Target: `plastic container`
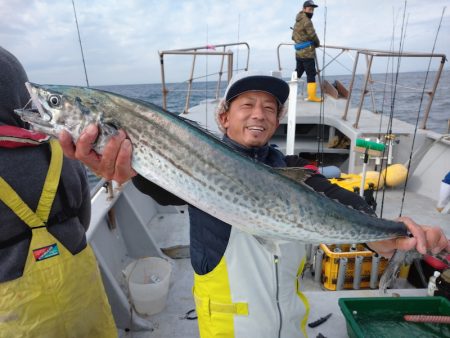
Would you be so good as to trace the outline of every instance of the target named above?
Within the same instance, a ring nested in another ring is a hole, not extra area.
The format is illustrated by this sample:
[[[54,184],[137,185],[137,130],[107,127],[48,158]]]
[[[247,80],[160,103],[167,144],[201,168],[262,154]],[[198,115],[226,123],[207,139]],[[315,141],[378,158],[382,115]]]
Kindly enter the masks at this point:
[[[436,278],[440,276],[440,272],[438,271],[434,271],[434,274],[431,276],[430,276],[427,290],[427,294],[430,296],[434,296],[434,293],[437,288],[436,285]]]
[[[131,301],[135,309],[139,314],[146,315],[152,315],[160,312],[165,308],[169,286],[170,277],[172,268],[169,262],[164,259],[157,257],[148,257],[140,259],[129,264],[123,272],[128,285]]]
[[[322,276],[321,280],[325,289],[334,291],[337,289],[337,285],[339,270],[339,263],[341,258],[346,258],[348,259],[344,278],[343,289],[353,289],[354,287],[353,283],[354,279],[355,259],[358,256],[363,257],[360,273],[360,288],[368,288],[370,284],[372,265],[372,257],[374,253],[371,251],[366,249],[363,245],[359,244],[353,247],[349,244],[340,246],[340,251],[335,253],[336,245],[327,246],[326,244],[321,244],[320,247],[324,252],[322,264]],[[377,283],[389,260],[380,257],[378,267],[378,274],[376,278]]]
[[[372,297],[368,298],[340,298],[338,302],[340,308],[346,320],[347,332],[350,338],[377,337],[450,337],[450,325],[446,324],[419,323],[407,322],[404,320],[403,316],[408,314],[413,315],[450,315],[450,301],[443,297]]]

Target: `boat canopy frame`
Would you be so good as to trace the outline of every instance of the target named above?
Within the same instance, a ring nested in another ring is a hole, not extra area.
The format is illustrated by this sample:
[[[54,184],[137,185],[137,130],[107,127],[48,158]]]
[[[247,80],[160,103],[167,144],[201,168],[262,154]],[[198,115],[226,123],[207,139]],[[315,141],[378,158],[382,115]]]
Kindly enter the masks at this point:
[[[371,96],[373,109],[375,106],[373,92],[371,85],[375,82],[372,78],[371,71],[374,57],[423,58],[436,58],[441,60],[432,85],[432,89],[425,89],[425,93],[429,95],[429,99],[425,110],[424,115],[419,127],[421,129],[426,129],[427,122],[436,90],[438,84],[443,70],[444,65],[447,60],[445,54],[416,52],[405,52],[370,49],[355,48],[342,46],[320,45],[319,47],[325,54],[327,49],[337,50],[338,54],[334,57],[321,69],[316,58],[317,73],[319,81],[322,85],[321,76],[322,72],[331,64],[335,62],[340,63],[336,60],[343,54],[349,52],[353,52],[356,54],[354,58],[353,67],[351,74],[351,79],[348,90],[348,96],[344,112],[341,118],[346,121],[347,117],[358,65],[361,55],[365,56],[366,66],[361,94],[356,113],[356,118],[353,124],[353,128],[357,129],[365,97],[369,92]],[[281,65],[280,51],[282,47],[289,46],[291,53],[294,43],[280,43],[277,47],[278,70],[281,72],[283,69]]]
[[[209,45],[180,49],[166,50],[158,52],[160,60],[163,101],[163,108],[167,110],[167,96],[169,91],[166,85],[164,56],[169,55],[191,55],[193,56],[189,79],[187,80],[188,84],[185,106],[183,113],[188,113],[189,109],[190,101],[192,90],[192,83],[194,79],[194,74],[196,63],[197,55],[217,56],[221,56],[220,68],[218,72],[219,77],[217,83],[215,94],[215,98],[218,99],[220,92],[220,88],[222,77],[224,73],[225,58],[227,62],[227,69],[225,72],[227,75],[227,81],[229,82],[233,74],[233,51],[226,48],[237,46],[241,46],[246,47],[247,53],[246,64],[244,70],[247,71],[249,66],[250,50],[249,44],[245,42],[238,42],[234,43],[230,43],[213,45]]]

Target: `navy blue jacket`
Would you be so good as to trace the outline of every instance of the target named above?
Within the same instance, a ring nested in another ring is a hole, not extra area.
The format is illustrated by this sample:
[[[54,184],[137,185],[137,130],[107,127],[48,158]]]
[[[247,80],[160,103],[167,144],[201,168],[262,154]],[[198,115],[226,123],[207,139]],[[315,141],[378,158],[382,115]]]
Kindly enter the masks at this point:
[[[188,206],[190,221],[190,249],[191,261],[194,271],[198,274],[203,275],[213,270],[217,265],[223,256],[228,243],[231,231],[231,226],[193,206]],[[225,136],[223,141],[242,153],[273,167],[302,167],[310,163],[308,161],[297,156],[286,156],[274,147],[269,145],[258,148],[247,148],[241,146]],[[322,175],[316,174],[307,179],[305,183],[312,187],[314,190],[325,193],[328,197],[335,199],[346,205],[351,205],[356,209],[361,210],[367,213],[373,214],[373,210],[368,206],[366,202],[356,194],[331,183]],[[161,205],[181,205],[186,204],[186,202],[142,177],[138,175],[133,180],[134,185],[142,192],[150,196]]]

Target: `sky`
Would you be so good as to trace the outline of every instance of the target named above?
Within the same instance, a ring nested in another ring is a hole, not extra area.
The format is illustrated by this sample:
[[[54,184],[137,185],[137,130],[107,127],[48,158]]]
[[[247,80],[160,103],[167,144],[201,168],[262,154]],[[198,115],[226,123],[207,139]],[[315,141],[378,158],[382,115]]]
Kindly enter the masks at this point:
[[[278,69],[276,49],[279,43],[291,43],[291,28],[295,22],[295,16],[302,6],[303,1],[271,0],[125,0],[74,0],[89,81],[93,85],[161,83],[161,73],[158,51],[246,41],[250,46],[250,69],[268,71]],[[318,0],[313,22],[321,43],[328,45],[387,50],[391,49],[398,50],[402,44],[404,51],[431,52],[443,10],[449,0],[410,0],[406,1],[383,0]],[[0,45],[14,54],[23,64],[31,81],[44,84],[86,85],[73,8],[71,0],[0,0]],[[192,56],[166,56],[165,61],[166,82],[182,82],[189,78]],[[450,8],[446,8],[434,52],[450,55]],[[220,59],[216,56],[197,57],[195,76],[217,73],[219,69]],[[280,51],[283,76],[289,76],[295,67],[294,51],[291,46],[281,46]],[[339,58],[341,64],[333,64],[325,69],[325,74],[346,74],[352,67],[352,57],[346,53]],[[233,68],[243,68],[246,62],[246,48],[233,48],[235,62]],[[422,60],[418,63],[401,63],[400,71],[427,70],[428,60]],[[385,72],[386,65],[374,63],[374,72]],[[319,63],[326,64],[331,56],[318,55]],[[437,69],[437,62],[430,65],[432,70]],[[404,39],[400,38],[403,27]]]

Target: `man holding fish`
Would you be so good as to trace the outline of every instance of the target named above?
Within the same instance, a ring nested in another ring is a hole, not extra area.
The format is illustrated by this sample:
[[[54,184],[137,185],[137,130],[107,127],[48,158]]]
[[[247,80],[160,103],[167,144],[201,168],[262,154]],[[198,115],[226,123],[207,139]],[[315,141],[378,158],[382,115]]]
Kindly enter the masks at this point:
[[[195,272],[194,293],[201,337],[221,336],[226,337],[295,337],[307,334],[305,328],[309,304],[304,295],[300,292],[298,283],[305,261],[305,248],[303,243],[298,241],[285,241],[277,243],[276,247],[270,245],[266,238],[255,236],[221,220],[219,216],[207,213],[189,203],[191,261]],[[217,110],[217,121],[224,134],[223,142],[239,153],[273,167],[304,167],[308,162],[296,156],[287,157],[267,143],[277,128],[284,113],[284,106],[289,93],[289,87],[282,79],[257,73],[243,72],[233,77]],[[66,156],[82,161],[95,173],[108,179],[123,183],[132,178],[137,188],[161,204],[185,204],[185,200],[169,192],[137,173],[132,167],[133,146],[125,131],[121,130],[109,140],[100,155],[91,148],[97,139],[98,127],[92,123],[82,132],[75,145],[70,134],[64,131],[59,134],[60,142]],[[440,228],[418,225],[406,216],[399,219],[413,236],[402,236],[368,243],[371,249],[386,257],[391,257],[396,250],[408,251],[415,248],[422,254],[429,252],[434,254],[450,248],[449,242]],[[300,180],[306,185],[342,203],[341,209],[348,206],[365,213],[372,213],[371,209],[359,196],[331,184],[322,176],[312,171],[306,173]],[[262,201],[254,202],[263,204],[263,208],[270,208],[270,196],[262,196]],[[348,233],[348,242],[354,242],[354,238]],[[210,165],[223,166],[220,160]],[[328,209],[320,212],[326,214]]]

